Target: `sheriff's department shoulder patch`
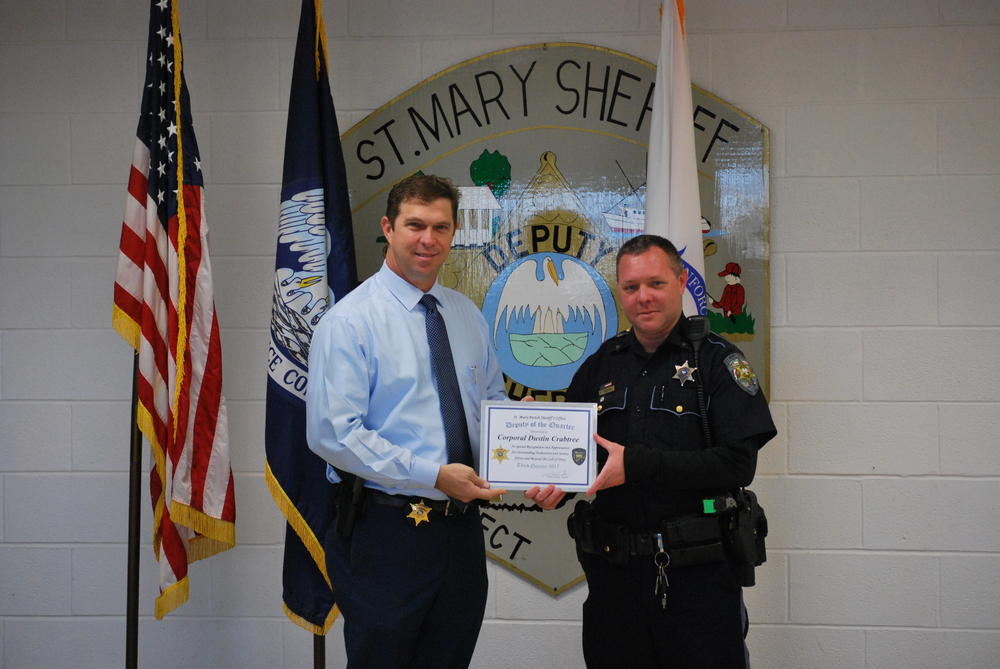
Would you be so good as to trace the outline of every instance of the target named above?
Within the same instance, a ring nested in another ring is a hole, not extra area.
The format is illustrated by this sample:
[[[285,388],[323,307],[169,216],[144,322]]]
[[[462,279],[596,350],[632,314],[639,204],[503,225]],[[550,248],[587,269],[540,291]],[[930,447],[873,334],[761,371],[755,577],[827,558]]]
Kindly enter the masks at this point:
[[[741,353],[732,353],[724,359],[724,364],[731,375],[733,379],[740,388],[752,396],[758,393],[760,388],[758,378],[747,360]]]

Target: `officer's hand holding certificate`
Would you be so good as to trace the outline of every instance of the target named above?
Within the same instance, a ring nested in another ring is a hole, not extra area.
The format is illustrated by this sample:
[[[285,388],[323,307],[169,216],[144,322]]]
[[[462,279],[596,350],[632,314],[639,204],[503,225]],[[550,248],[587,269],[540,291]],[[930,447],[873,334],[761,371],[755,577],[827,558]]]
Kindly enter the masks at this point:
[[[542,402],[517,403],[485,400],[482,404],[482,431],[480,445],[480,475],[492,485],[512,490],[526,490],[534,486],[555,485],[565,491],[587,491],[596,476],[596,448],[593,435],[596,430],[596,405],[592,403]]]

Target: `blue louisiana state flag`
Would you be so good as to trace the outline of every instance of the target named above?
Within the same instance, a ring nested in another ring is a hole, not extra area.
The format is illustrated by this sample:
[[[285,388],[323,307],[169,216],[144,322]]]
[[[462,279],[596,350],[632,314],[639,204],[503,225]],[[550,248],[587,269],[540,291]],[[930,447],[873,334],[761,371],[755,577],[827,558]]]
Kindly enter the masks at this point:
[[[333,521],[333,493],[326,477],[326,463],[307,448],[305,421],[305,393],[308,375],[308,351],[313,329],[330,306],[356,286],[356,267],[351,216],[343,155],[328,77],[321,0],[303,0],[291,85],[276,253],[272,315],[267,364],[268,374],[265,436],[267,485],[287,521],[283,573],[283,598],[286,614],[295,623],[316,634],[325,634],[336,618],[335,589],[327,573],[323,540]]]

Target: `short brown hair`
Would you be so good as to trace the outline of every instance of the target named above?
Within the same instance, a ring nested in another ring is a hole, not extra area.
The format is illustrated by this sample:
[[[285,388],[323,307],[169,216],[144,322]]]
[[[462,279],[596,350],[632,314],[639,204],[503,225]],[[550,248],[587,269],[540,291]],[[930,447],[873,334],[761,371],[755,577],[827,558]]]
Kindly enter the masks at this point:
[[[627,240],[618,251],[616,258],[616,277],[621,258],[625,255],[638,255],[654,247],[659,248],[664,251],[675,274],[679,276],[685,267],[678,251],[672,242],[660,235],[642,234]]]
[[[385,215],[392,227],[402,204],[407,201],[414,200],[424,203],[428,203],[441,198],[446,198],[451,202],[452,216],[455,227],[458,228],[458,206],[460,195],[458,190],[449,179],[434,175],[416,174],[405,178],[394,185],[388,195]]]

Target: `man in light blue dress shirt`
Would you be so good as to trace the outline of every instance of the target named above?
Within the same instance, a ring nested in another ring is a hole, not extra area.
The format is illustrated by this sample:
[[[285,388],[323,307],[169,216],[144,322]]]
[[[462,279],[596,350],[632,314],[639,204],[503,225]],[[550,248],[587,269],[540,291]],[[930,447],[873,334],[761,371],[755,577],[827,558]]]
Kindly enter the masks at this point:
[[[487,587],[484,544],[477,503],[501,493],[477,475],[481,400],[506,399],[501,370],[487,337],[488,327],[478,308],[465,296],[437,283],[438,272],[448,256],[457,224],[458,192],[451,183],[438,177],[422,175],[406,178],[392,189],[381,225],[389,246],[382,269],[330,309],[314,331],[309,358],[310,380],[307,396],[307,426],[309,447],[333,466],[366,480],[361,513],[349,538],[329,531],[328,569],[345,622],[345,642],[350,667],[423,668],[468,667],[482,623]],[[423,306],[418,301],[426,294],[432,295],[445,322],[466,421],[474,466],[449,461],[441,409],[433,375]]]

